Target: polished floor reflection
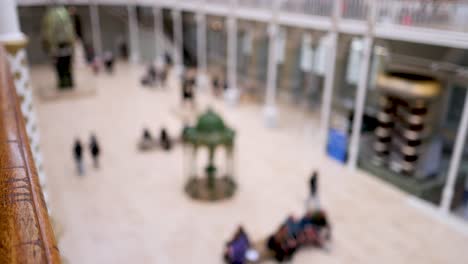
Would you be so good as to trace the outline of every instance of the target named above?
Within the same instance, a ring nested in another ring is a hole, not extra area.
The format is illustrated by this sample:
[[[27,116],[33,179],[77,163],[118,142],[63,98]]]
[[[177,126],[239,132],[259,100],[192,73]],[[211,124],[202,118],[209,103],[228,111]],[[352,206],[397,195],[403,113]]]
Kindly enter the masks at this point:
[[[223,244],[232,234],[238,224],[242,223],[253,239],[260,239],[275,230],[289,213],[302,214],[307,191],[307,179],[312,169],[318,168],[321,172],[320,193],[322,204],[328,212],[333,226],[333,241],[330,250],[303,249],[295,257],[293,263],[461,263],[468,258],[468,234],[414,205],[408,195],[377,179],[359,171],[352,173],[344,167],[322,156],[319,146],[318,125],[314,117],[287,107],[281,107],[281,121],[277,129],[268,129],[263,125],[261,105],[243,104],[236,108],[225,107],[222,101],[210,97],[207,92],[199,94],[199,111],[203,110],[209,101],[224,117],[227,123],[237,130],[236,176],[240,187],[234,199],[214,204],[195,202],[187,198],[183,192],[184,176],[182,147],[177,147],[171,152],[139,153],[136,145],[144,126],[155,132],[165,125],[172,136],[179,135],[182,124],[180,117],[180,93],[174,81],[165,90],[151,90],[140,87],[139,80],[143,71],[141,67],[118,64],[115,76],[101,75],[96,78],[97,90],[95,96],[80,96],[44,101],[37,95],[35,99],[38,112],[52,214],[63,230],[59,238],[60,250],[68,263],[221,263]],[[76,175],[72,155],[72,145],[76,136],[88,142],[91,131],[96,134],[101,143],[102,152],[101,169],[93,170],[89,155],[85,156],[87,173],[83,178]],[[33,68],[33,80],[41,79],[41,74]]]

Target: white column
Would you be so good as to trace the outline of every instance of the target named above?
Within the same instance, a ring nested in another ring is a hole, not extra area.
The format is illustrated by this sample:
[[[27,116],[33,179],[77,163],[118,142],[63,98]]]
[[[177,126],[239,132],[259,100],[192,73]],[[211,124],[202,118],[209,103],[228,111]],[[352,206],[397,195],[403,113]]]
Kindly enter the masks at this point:
[[[277,79],[277,62],[278,58],[277,54],[278,38],[278,25],[275,23],[271,23],[268,28],[269,40],[269,47],[267,73],[267,78],[266,97],[264,109],[264,114],[266,125],[269,127],[273,127],[277,125],[277,112],[276,101]]]
[[[443,192],[441,204],[441,210],[447,214],[450,210],[451,203],[453,198],[455,185],[462,157],[466,138],[468,130],[468,94],[465,98],[464,107],[460,125],[457,134],[455,142],[453,154],[450,163],[446,183],[444,187]]]
[[[173,24],[174,38],[174,51],[173,49],[174,65],[176,74],[179,75],[182,73],[183,69],[183,36],[182,27],[181,14],[180,10],[174,9],[172,11]]]
[[[334,0],[333,21],[333,27],[331,31],[328,35],[327,48],[327,61],[323,92],[322,93],[322,99],[320,133],[320,140],[321,148],[326,153],[326,147],[328,136],[328,131],[330,122],[333,94],[334,80],[335,76],[336,64],[336,60],[338,44],[338,28],[339,19],[341,15],[342,0]]]
[[[197,58],[198,62],[197,77],[197,85],[200,90],[203,90],[207,88],[209,84],[207,73],[207,54],[206,37],[207,39],[206,32],[206,16],[202,11],[198,11],[196,15],[197,27]]]
[[[239,91],[237,85],[237,22],[235,17],[232,13],[231,15],[227,17],[227,31],[228,37],[227,42],[228,40],[227,55],[227,72],[228,88],[225,94],[225,98],[227,103],[232,106],[237,105],[239,97]]]
[[[100,56],[103,54],[102,45],[101,31],[99,13],[99,9],[97,5],[92,3],[89,7],[91,22],[92,32],[93,46],[96,55]]]
[[[2,0],[0,4],[0,42],[11,41],[21,41],[25,40],[24,34],[20,31],[18,14],[17,11],[16,0]]]
[[[165,39],[163,25],[163,17],[161,8],[157,6],[153,6],[154,25],[155,43],[155,51],[156,61],[159,65],[163,65],[165,64],[164,57],[165,51],[165,47],[164,43]]]
[[[130,61],[133,63],[138,63],[140,59],[140,54],[138,24],[136,13],[136,6],[134,5],[127,5],[128,15],[129,32],[130,56]]]
[[[373,42],[372,37],[368,36],[364,38],[364,43],[362,53],[362,57],[361,64],[359,72],[359,78],[357,90],[355,98],[354,107],[354,116],[353,120],[351,138],[349,146],[349,156],[348,165],[353,171],[356,167],[358,158],[359,145],[359,141],[361,133],[362,123],[364,112],[365,106],[365,102],[368,86],[368,75],[370,66],[372,50],[372,44]]]
[[[325,150],[327,138],[328,131],[330,122],[333,94],[334,83],[336,64],[337,43],[338,39],[338,32],[330,32],[328,36],[326,36],[328,39],[327,44],[327,60],[323,92],[322,93],[322,100],[320,126],[320,141],[322,145],[322,149]]]
[[[278,120],[278,111],[276,105],[277,78],[278,62],[278,16],[280,8],[282,4],[283,0],[273,0],[272,5],[272,15],[270,23],[268,27],[269,43],[268,59],[267,72],[267,77],[266,92],[265,105],[263,111],[266,126],[271,127],[276,127]]]
[[[354,114],[351,138],[349,146],[349,155],[348,166],[351,170],[355,170],[357,165],[360,143],[359,141],[361,133],[362,123],[365,107],[365,101],[368,88],[368,78],[372,55],[373,39],[375,20],[376,22],[377,7],[376,2],[373,2],[368,4],[370,5],[367,21],[368,30],[364,39],[363,51],[360,70],[359,71],[359,78],[357,90],[354,105]]]

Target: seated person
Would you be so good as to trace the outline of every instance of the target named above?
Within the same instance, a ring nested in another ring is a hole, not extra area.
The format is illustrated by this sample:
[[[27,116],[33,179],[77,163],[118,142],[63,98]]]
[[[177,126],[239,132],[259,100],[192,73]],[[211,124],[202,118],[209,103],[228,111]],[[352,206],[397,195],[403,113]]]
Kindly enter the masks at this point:
[[[219,77],[217,76],[213,78],[212,81],[213,92],[215,96],[219,96],[221,93],[221,81]]]
[[[150,150],[154,148],[156,146],[151,134],[150,134],[149,130],[145,128],[144,130],[143,128],[143,135],[138,145],[139,149],[142,150]]]
[[[143,140],[146,141],[150,141],[152,140],[152,136],[150,132],[146,127],[143,131]]]
[[[172,145],[171,139],[170,138],[165,128],[163,128],[161,129],[160,138],[160,143],[162,148],[167,151],[171,149]]]
[[[287,226],[288,230],[288,235],[291,237],[297,237],[297,236],[300,231],[300,221],[296,221],[293,216],[289,216],[286,221],[285,224]]]
[[[325,213],[322,211],[316,211],[314,212],[309,212],[301,219],[300,224],[301,228],[303,231],[305,241],[303,242],[306,244],[312,244],[322,247],[326,241],[330,239],[330,230]]]
[[[247,235],[241,225],[236,232],[232,240],[227,243],[226,249],[224,254],[224,258],[227,263],[232,264],[242,264],[246,263],[246,254],[250,247],[250,243],[249,239]]]
[[[143,77],[141,81],[141,84],[145,86],[151,86],[155,84],[156,82],[156,78],[157,74],[155,66],[152,64],[150,64],[147,69],[146,73]]]
[[[194,101],[194,85],[191,79],[188,79],[184,78],[182,86],[182,98],[184,103],[187,102],[192,104],[193,107]]]
[[[325,214],[324,211],[320,210],[316,210],[318,211],[310,212],[306,213],[306,214],[303,219],[305,219],[310,222],[310,223],[319,227],[328,227],[328,222]]]
[[[161,84],[164,84],[166,82],[168,74],[169,68],[169,66],[166,66],[162,68],[162,71],[161,69],[159,76],[160,74],[160,80]]]
[[[106,70],[108,73],[112,73],[113,71],[114,61],[114,57],[112,53],[113,52],[107,51],[104,54],[103,58],[103,62]]]
[[[275,259],[280,262],[285,261],[291,259],[297,247],[297,243],[295,239],[289,236],[289,232],[287,225],[283,224],[277,232],[268,238],[267,242],[267,246],[273,253]]]

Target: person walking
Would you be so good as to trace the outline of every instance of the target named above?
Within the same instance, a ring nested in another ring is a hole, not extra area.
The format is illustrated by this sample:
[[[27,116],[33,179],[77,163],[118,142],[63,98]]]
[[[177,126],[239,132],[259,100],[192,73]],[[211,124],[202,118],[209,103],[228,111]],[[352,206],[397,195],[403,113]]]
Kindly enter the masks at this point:
[[[77,170],[79,175],[83,175],[84,173],[83,163],[82,154],[82,145],[79,139],[76,139],[74,145],[74,149],[73,154],[74,152],[74,158],[77,166]]]
[[[195,108],[195,104],[194,91],[195,81],[193,77],[190,73],[183,77],[182,84],[182,102],[183,106],[188,104],[190,107]]]
[[[90,143],[90,145],[89,145],[94,167],[97,168],[99,167],[99,160],[100,148],[95,135],[93,134],[91,134]]]
[[[164,128],[162,128],[160,134],[160,142],[161,146],[164,150],[168,151],[170,150],[172,146],[172,142],[168,133],[166,129]]]
[[[318,172],[314,170],[309,180],[309,196],[306,203],[306,211],[314,210],[320,208],[320,205],[318,196],[317,192],[318,186],[317,184],[318,180]]]

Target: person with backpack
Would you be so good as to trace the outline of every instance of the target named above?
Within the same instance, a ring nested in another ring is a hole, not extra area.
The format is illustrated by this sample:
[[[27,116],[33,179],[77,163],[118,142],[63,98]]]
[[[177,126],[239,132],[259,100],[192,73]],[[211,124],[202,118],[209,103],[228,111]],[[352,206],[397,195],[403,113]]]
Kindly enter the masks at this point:
[[[77,166],[77,170],[79,175],[83,175],[84,173],[83,163],[82,146],[81,141],[78,139],[76,139],[74,145],[73,152],[75,161]]]
[[[100,148],[95,135],[93,134],[92,134],[90,139],[90,143],[89,145],[90,151],[93,161],[94,167],[97,168],[99,167],[99,162]]]
[[[317,184],[318,180],[318,172],[314,170],[309,180],[309,196],[306,202],[306,211],[314,210],[320,208],[320,204],[319,199],[317,192],[318,186]]]

